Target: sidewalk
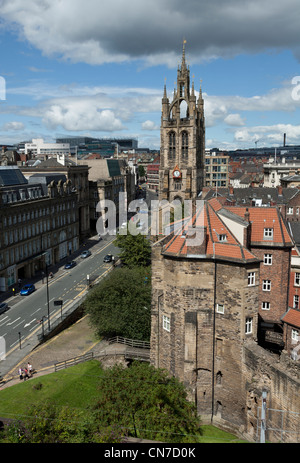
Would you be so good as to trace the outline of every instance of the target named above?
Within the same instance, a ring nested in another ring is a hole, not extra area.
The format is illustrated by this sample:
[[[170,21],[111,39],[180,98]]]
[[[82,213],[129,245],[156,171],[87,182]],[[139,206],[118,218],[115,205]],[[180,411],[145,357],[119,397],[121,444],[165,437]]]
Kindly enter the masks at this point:
[[[100,341],[95,338],[94,332],[89,323],[89,317],[85,316],[73,325],[45,343],[33,350],[27,353],[3,378],[5,384],[0,384],[0,391],[5,388],[20,382],[18,372],[19,367],[24,368],[29,361],[36,373],[32,377],[41,376],[53,372],[55,363],[78,357],[88,352],[92,352],[96,355],[107,346],[107,341]]]

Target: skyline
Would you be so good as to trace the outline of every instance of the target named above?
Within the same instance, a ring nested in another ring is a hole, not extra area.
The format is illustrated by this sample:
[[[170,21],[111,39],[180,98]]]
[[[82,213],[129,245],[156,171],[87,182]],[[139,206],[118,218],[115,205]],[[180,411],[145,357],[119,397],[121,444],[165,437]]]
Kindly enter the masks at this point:
[[[287,0],[283,6],[280,1],[252,0],[245,5],[237,0],[229,0],[225,2],[188,0],[183,4],[177,0],[152,0],[148,2],[132,0],[128,4],[115,0],[108,2],[72,0],[29,0],[24,4],[19,0],[0,0],[0,34],[1,54],[0,75],[5,84],[5,98],[0,99],[0,144],[11,144],[40,137],[49,142],[64,136],[88,136],[98,138],[137,138],[139,147],[160,149],[160,129],[161,103],[165,82],[168,96],[171,101],[177,77],[177,67],[181,61],[183,40],[186,40],[186,59],[197,97],[201,84],[203,93],[206,125],[206,148],[232,149],[282,145],[285,132],[287,144],[300,144],[300,47],[298,28],[300,16],[300,6],[297,0]]]

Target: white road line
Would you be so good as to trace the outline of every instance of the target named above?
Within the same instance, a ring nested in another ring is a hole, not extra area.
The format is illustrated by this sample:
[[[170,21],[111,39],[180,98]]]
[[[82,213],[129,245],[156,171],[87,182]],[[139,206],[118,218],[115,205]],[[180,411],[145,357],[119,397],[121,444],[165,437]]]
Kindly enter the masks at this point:
[[[34,314],[43,309],[41,307],[39,308],[34,312],[32,313]]]
[[[25,318],[24,320],[21,320],[18,324],[13,327],[13,329],[17,328],[18,326],[25,322]]]
[[[9,326],[13,324],[19,320],[20,318],[19,316],[17,319],[10,323],[7,323],[7,326]]]

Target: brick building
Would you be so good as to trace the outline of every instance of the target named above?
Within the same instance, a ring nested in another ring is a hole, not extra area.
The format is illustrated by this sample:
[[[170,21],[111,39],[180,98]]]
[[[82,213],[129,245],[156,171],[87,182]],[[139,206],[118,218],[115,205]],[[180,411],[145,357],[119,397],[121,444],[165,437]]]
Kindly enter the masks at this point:
[[[273,350],[282,349],[283,325],[281,318],[288,308],[288,278],[290,267],[290,257],[293,244],[285,224],[277,209],[225,207],[216,199],[203,202],[202,210],[198,211],[176,231],[153,244],[152,273],[153,297],[152,302],[151,361],[156,367],[165,368],[187,385],[202,417],[209,418],[209,413],[222,416],[224,408],[230,405],[232,421],[243,422],[243,407],[247,401],[244,371],[243,349],[244,343],[253,342]],[[193,243],[193,236],[202,238]]]

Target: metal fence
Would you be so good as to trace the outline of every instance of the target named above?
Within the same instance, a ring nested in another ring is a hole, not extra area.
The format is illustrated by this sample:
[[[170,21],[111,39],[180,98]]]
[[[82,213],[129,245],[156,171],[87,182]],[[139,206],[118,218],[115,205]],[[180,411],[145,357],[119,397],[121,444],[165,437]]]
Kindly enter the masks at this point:
[[[111,338],[108,340],[109,344],[119,343],[120,344],[124,344],[131,347],[140,348],[150,349],[150,342],[144,341],[135,340],[122,337],[118,336]]]
[[[60,371],[58,370],[64,369],[68,367],[73,366],[86,361],[90,360],[94,358],[93,352],[89,352],[80,356],[75,357],[71,359],[65,360],[54,364],[55,371]]]

